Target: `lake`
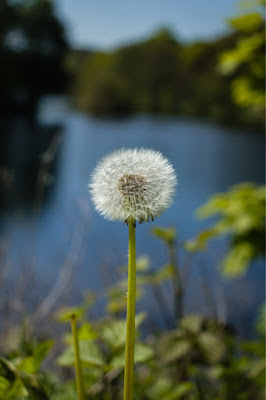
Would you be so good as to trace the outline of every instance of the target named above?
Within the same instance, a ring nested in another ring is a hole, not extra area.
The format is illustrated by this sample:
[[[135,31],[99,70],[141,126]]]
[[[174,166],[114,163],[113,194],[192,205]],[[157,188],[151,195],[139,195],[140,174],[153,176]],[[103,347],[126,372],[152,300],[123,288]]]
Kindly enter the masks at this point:
[[[143,147],[157,150],[170,160],[177,172],[178,178],[177,194],[173,206],[154,222],[137,226],[137,255],[148,255],[154,268],[167,263],[167,253],[162,243],[150,234],[151,226],[175,226],[179,234],[179,243],[191,238],[203,227],[207,226],[208,221],[198,221],[194,211],[214,193],[225,191],[234,184],[248,181],[264,183],[264,139],[261,135],[243,132],[205,122],[185,119],[148,116],[137,116],[121,120],[98,120],[82,114],[71,112],[65,116],[62,127],[58,130],[58,135],[45,130],[39,131],[33,123],[26,120],[9,120],[1,123],[1,135],[0,168],[2,165],[1,212],[1,238],[8,238],[8,248],[4,261],[13,267],[9,269],[9,279],[18,280],[30,269],[32,294],[36,290],[39,304],[55,283],[60,287],[74,288],[68,301],[75,302],[83,291],[90,289],[99,292],[103,304],[106,294],[106,288],[118,280],[117,267],[127,263],[127,226],[121,223],[106,221],[94,211],[87,188],[93,169],[101,157],[117,148],[126,147]],[[193,262],[186,289],[185,308],[187,312],[203,311],[210,314],[210,305],[203,288],[207,287],[220,319],[232,322],[243,331],[249,332],[258,306],[264,299],[264,271],[263,262],[256,262],[246,277],[229,282],[222,281],[217,265],[226,247],[226,241],[213,243],[207,256],[199,254]],[[149,295],[138,306],[149,310],[151,320],[156,322],[158,307]],[[185,261],[186,255],[180,250],[181,266]],[[171,304],[165,288],[166,301]]]

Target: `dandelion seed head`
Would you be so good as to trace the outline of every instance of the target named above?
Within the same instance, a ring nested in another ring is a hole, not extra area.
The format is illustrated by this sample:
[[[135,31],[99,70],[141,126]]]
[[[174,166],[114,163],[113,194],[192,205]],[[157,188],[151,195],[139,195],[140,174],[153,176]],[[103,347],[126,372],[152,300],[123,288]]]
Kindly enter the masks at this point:
[[[171,205],[177,182],[174,168],[162,154],[156,151],[147,149],[121,149],[113,152],[102,159],[96,167],[92,175],[89,187],[96,210],[107,219],[114,220],[120,220],[127,222],[131,219],[138,221],[141,223],[153,219],[159,215]]]

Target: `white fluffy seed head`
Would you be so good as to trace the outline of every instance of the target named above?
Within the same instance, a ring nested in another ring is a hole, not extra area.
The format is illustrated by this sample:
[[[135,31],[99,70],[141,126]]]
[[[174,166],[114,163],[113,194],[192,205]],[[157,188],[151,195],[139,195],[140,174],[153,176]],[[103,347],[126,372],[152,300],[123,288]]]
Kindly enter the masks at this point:
[[[131,219],[141,222],[152,220],[159,215],[171,205],[177,181],[174,169],[167,159],[162,156],[159,152],[147,149],[121,149],[113,152],[101,160],[93,172],[89,187],[96,210],[105,217],[111,220],[120,220],[127,222]]]

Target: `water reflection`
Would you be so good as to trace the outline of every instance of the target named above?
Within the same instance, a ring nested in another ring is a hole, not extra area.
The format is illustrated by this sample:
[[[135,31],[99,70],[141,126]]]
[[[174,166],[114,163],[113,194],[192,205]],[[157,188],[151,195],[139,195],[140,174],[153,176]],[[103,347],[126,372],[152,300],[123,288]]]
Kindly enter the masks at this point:
[[[40,209],[42,203],[43,208],[49,199],[55,183],[58,159],[58,150],[61,137],[61,133],[59,127],[47,128],[41,128],[33,119],[25,118],[15,118],[14,120],[1,121],[0,152],[0,212],[3,214],[21,210],[27,210]]]

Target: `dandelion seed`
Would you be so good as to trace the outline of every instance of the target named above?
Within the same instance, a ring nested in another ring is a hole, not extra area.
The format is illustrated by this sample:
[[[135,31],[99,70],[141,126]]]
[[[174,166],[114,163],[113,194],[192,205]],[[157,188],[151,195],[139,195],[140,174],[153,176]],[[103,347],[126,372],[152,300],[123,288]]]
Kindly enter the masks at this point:
[[[162,156],[159,152],[147,149],[121,149],[114,152],[102,159],[92,174],[91,184],[89,185],[93,200],[96,210],[106,218],[113,220],[120,220],[127,222],[131,219],[140,223],[152,220],[163,212],[172,204],[172,200],[177,182],[174,169],[167,159]]]
[[[124,386],[124,400],[133,400],[133,394],[134,358],[135,324],[136,280],[136,251],[135,232],[136,220],[140,223],[147,221],[152,220],[160,214],[171,205],[177,181],[174,169],[167,159],[158,152],[146,149],[122,149],[114,152],[102,159],[93,172],[90,185],[89,185],[93,201],[97,211],[105,217],[111,220],[121,220],[128,223],[129,233],[128,273],[127,312],[126,338],[125,357]]]

